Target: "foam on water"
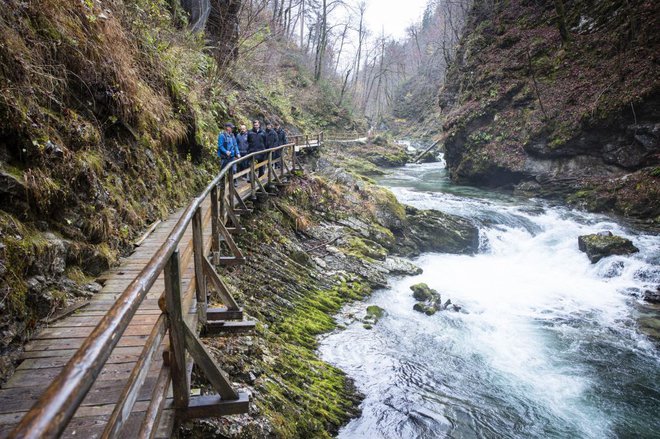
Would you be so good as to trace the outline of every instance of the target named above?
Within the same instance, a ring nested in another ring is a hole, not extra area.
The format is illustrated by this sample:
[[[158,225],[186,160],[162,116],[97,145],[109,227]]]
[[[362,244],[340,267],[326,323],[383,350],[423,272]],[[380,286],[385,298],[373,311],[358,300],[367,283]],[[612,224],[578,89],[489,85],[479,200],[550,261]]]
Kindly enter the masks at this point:
[[[402,201],[423,208],[434,208],[471,217],[481,225],[482,251],[474,256],[425,254],[415,262],[425,270],[422,275],[394,280],[391,287],[376,294],[370,302],[385,308],[387,315],[369,332],[357,323],[322,340],[322,357],[346,371],[366,395],[362,416],[345,427],[338,437],[581,437],[600,438],[632,434],[642,438],[660,427],[656,414],[660,407],[660,362],[655,344],[637,331],[632,312],[635,299],[629,294],[659,284],[660,239],[631,231],[605,217],[526,203],[498,193],[477,197],[471,188],[467,197],[461,188],[446,193],[447,180],[437,181],[438,191],[432,191],[428,175],[443,177],[432,164],[407,168],[387,180]],[[641,251],[636,255],[606,258],[593,265],[577,248],[577,236],[605,229],[632,239]],[[409,285],[424,281],[446,298],[462,306],[465,313],[442,312],[430,317],[414,312]],[[359,316],[366,304],[353,304],[352,311]]]

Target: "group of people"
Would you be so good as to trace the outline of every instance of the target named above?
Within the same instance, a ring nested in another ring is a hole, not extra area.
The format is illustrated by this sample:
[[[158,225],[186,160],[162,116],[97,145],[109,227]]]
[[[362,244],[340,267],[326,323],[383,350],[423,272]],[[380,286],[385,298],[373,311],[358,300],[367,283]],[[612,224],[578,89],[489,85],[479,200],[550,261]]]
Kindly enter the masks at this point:
[[[288,143],[286,133],[279,123],[272,124],[268,122],[265,130],[261,130],[261,125],[259,120],[254,120],[252,124],[252,129],[248,131],[246,125],[240,125],[238,133],[234,134],[235,126],[231,123],[226,123],[224,127],[226,129],[218,136],[218,144],[217,155],[221,160],[221,164],[223,168],[232,161],[245,155],[266,150],[278,146],[284,145]],[[243,161],[238,166],[237,172],[246,169],[249,165],[249,161]],[[265,160],[265,154],[256,154],[256,161],[259,162]],[[273,159],[280,157],[280,151],[273,152]],[[264,171],[263,167],[259,169],[259,176],[263,175]]]

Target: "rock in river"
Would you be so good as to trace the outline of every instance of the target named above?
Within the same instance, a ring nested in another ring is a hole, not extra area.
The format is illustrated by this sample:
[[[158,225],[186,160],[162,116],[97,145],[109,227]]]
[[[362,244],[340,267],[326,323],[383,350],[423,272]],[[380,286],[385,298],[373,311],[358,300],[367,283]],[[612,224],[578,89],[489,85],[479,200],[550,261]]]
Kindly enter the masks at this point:
[[[585,252],[592,263],[596,263],[601,259],[613,255],[623,255],[630,254],[640,251],[635,247],[631,241],[625,238],[614,235],[608,231],[595,234],[578,236],[578,244],[581,251]]]

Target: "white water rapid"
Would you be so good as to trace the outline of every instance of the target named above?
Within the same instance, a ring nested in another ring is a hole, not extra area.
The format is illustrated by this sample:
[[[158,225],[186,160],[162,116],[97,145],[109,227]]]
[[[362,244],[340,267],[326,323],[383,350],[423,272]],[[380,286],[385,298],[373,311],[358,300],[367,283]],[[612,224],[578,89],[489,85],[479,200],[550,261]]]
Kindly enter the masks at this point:
[[[648,438],[660,436],[660,357],[657,343],[645,334],[659,329],[658,310],[641,306],[638,297],[643,290],[657,287],[660,282],[660,238],[631,229],[609,218],[480,190],[454,186],[448,180],[442,163],[409,166],[394,171],[380,182],[392,189],[401,201],[419,208],[433,208],[473,219],[480,226],[481,250],[476,256],[425,254],[414,261],[425,271],[419,276],[392,279],[391,287],[377,292],[368,302],[350,305],[337,319],[347,321],[346,315],[363,316],[366,305],[379,305],[387,314],[369,331],[358,321],[321,339],[321,357],[345,371],[365,396],[361,415],[340,431],[339,438],[578,438]],[[636,255],[608,257],[593,265],[577,247],[577,236],[603,230],[630,238],[641,251]],[[423,281],[462,308],[464,312],[443,311],[429,317],[414,311],[410,285]]]

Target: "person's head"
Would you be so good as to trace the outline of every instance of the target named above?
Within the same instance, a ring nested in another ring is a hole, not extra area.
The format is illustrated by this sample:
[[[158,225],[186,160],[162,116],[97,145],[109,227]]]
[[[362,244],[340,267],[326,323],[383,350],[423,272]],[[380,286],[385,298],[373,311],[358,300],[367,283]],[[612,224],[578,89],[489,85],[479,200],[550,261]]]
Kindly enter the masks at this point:
[[[269,121],[266,125],[266,129],[268,130],[272,130],[273,127],[271,123]]]
[[[240,127],[240,132],[243,133],[247,132],[247,128],[245,124],[241,124]]]
[[[276,122],[274,124],[274,128],[277,130],[279,130],[281,126],[280,123]]]
[[[225,127],[225,131],[229,133],[233,133],[232,132],[234,128],[234,125],[232,123],[226,122],[224,126]]]
[[[253,120],[252,125],[253,125],[253,129],[258,130],[260,128],[260,124],[259,120]]]

